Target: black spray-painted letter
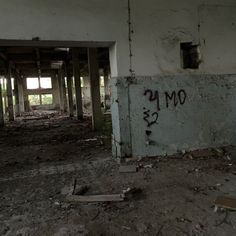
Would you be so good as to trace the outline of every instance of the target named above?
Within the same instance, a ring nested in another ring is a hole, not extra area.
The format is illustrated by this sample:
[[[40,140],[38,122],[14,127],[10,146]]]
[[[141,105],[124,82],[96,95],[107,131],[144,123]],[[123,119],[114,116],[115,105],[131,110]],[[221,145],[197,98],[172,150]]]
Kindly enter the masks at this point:
[[[147,90],[145,90],[144,95],[145,96],[149,95],[149,97],[148,97],[150,102],[152,102],[156,101],[157,103],[157,111],[160,111],[160,104],[159,93],[156,89],[156,91],[153,91],[149,89]]]

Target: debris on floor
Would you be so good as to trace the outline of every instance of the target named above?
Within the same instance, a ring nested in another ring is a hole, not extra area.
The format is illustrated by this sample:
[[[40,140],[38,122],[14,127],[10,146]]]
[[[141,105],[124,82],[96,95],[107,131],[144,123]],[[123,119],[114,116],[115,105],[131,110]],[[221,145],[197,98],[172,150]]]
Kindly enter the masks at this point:
[[[119,169],[119,172],[122,173],[134,173],[138,171],[138,167],[135,165],[121,165]]]
[[[218,214],[213,213],[213,200],[218,196],[235,196],[236,182],[236,167],[233,153],[230,159],[225,157],[225,153],[231,153],[229,148],[220,148],[224,150],[221,155],[216,151],[199,152],[195,155],[190,152],[191,158],[187,158],[183,153],[171,156],[150,158],[138,158],[119,164],[111,156],[111,146],[101,145],[100,138],[107,136],[109,141],[109,135],[91,131],[91,120],[86,118],[82,121],[78,121],[72,118],[56,116],[48,119],[29,121],[18,120],[3,128],[0,133],[0,235],[6,236],[21,235],[33,236],[52,235],[127,235],[132,236],[151,235],[166,236],[175,235],[208,236],[236,235],[236,214],[232,213],[228,219],[220,210]],[[139,168],[134,174],[120,174],[121,165],[130,165],[134,169]],[[224,208],[227,214],[231,210]],[[74,198],[72,202],[66,198]],[[77,202],[79,198],[84,202]],[[219,208],[225,205],[221,204]]]
[[[77,179],[75,178],[73,182],[73,189],[71,195],[83,195],[91,188],[87,185],[78,185],[77,183]]]
[[[142,190],[138,188],[128,188],[121,193],[119,194],[114,194],[94,195],[85,195],[90,188],[91,187],[85,186],[76,186],[76,179],[74,182],[74,187],[72,192],[73,193],[66,196],[66,200],[69,202],[118,202],[126,200],[131,200],[132,198],[137,199],[137,195],[140,195],[142,192]]]
[[[108,195],[94,195],[84,196],[72,195],[68,195],[66,198],[68,202],[117,202],[124,201],[125,197],[125,195],[123,194],[112,194]]]
[[[134,188],[128,188],[125,190],[123,190],[123,194],[124,194],[126,200],[134,200],[139,198],[143,196],[143,190],[141,188],[137,188],[133,187]]]
[[[236,198],[229,197],[223,196],[219,196],[215,201],[215,211],[219,210],[218,209],[218,208],[222,208],[230,210],[236,211]]]

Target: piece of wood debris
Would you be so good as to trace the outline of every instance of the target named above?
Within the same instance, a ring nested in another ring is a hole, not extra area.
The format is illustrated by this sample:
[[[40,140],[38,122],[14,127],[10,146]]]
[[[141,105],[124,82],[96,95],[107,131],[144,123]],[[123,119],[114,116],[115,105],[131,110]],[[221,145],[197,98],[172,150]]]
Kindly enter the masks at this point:
[[[75,177],[73,180],[73,185],[72,183],[73,186],[71,194],[74,195],[77,183],[77,179]]]
[[[127,226],[122,226],[121,228],[125,230],[131,230],[131,228]]]
[[[125,166],[120,166],[119,171],[119,173],[133,173],[137,172],[138,169],[137,166],[133,165],[127,165]]]
[[[218,209],[218,208],[222,208],[236,211],[236,198],[227,197],[223,196],[219,196],[215,201],[215,211],[219,210]]]
[[[86,185],[82,186],[76,186],[75,190],[73,195],[83,195],[89,191],[90,187]]]
[[[142,197],[143,192],[141,188],[129,188],[125,190],[123,190],[123,194],[124,194],[126,200],[137,199],[143,198]]]
[[[66,199],[70,202],[119,202],[124,201],[125,197],[125,195],[123,194],[113,194],[109,195],[98,195],[82,196],[72,195],[68,195]]]
[[[153,168],[153,164],[146,164],[148,165],[144,165],[143,168]]]
[[[75,177],[73,180],[73,184],[72,188],[71,195],[84,195],[90,188],[89,186],[85,185],[77,185],[77,180]]]

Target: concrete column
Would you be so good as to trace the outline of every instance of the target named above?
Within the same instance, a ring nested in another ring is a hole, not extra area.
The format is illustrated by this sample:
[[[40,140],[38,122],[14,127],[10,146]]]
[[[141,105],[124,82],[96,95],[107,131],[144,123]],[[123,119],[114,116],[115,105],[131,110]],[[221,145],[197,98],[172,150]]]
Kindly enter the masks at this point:
[[[4,109],[5,107],[4,113],[7,114],[7,96],[6,89],[7,91],[6,82],[6,78],[3,78],[4,82],[3,84],[4,94],[2,94],[2,95],[4,99]]]
[[[53,101],[53,102],[55,109],[59,109],[60,107],[60,88],[58,76],[54,70],[51,74],[52,85]]]
[[[66,91],[65,76],[65,71],[63,68],[61,71],[61,82],[62,88],[61,86],[63,98],[63,111],[66,112],[67,112],[68,108],[68,107],[67,103],[68,104],[67,100]]]
[[[111,93],[112,97],[111,101],[112,125],[113,130],[112,135],[112,148],[113,156],[119,158],[132,157],[132,141],[131,137],[130,116],[130,112],[129,89],[130,83],[129,78],[115,78],[111,80]]]
[[[83,113],[82,100],[82,96],[80,75],[79,58],[79,50],[78,48],[74,48],[72,49],[73,65],[73,69],[75,85],[75,89],[76,105],[76,115],[77,119],[83,119]]]
[[[19,76],[17,79],[18,94],[19,98],[19,113],[25,112],[24,111],[24,95],[23,82],[23,78]]]
[[[20,107],[19,102],[19,95],[18,82],[17,82],[19,79],[19,75],[15,74],[14,79],[14,87],[15,103],[15,113],[16,117],[19,116],[20,110],[19,105]]]
[[[90,87],[92,103],[92,122],[93,128],[94,130],[98,130],[102,128],[103,124],[103,120],[101,108],[100,86],[100,82],[99,69],[97,57],[97,49],[95,48],[89,48],[88,51],[88,56],[90,80]]]
[[[13,99],[13,95],[11,79],[11,66],[12,65],[8,64],[6,70],[7,68],[7,93],[8,107],[8,111],[9,121],[14,121],[14,116]]]
[[[27,78],[25,77],[24,76],[22,80],[23,90],[24,106],[24,111],[26,112],[30,112],[31,108],[30,110],[30,104],[28,99],[27,84]]]
[[[86,77],[83,77],[83,91],[82,89],[83,93],[83,105],[85,109],[88,113],[91,113],[92,108],[91,107],[91,100],[90,85],[90,79],[87,75]]]
[[[4,116],[3,105],[2,90],[2,86],[0,82],[0,127],[3,127],[4,125]]]
[[[60,68],[58,71],[58,77],[57,75],[59,87],[60,104],[60,109],[63,113],[64,111],[64,98],[63,94],[62,79],[62,71]]]
[[[74,115],[73,99],[72,83],[72,76],[70,64],[68,61],[66,64],[66,72],[67,82],[68,98],[69,115],[71,117],[75,116]]]
[[[110,95],[109,80],[109,71],[106,69],[104,69],[104,87],[105,95],[104,100],[105,110],[109,109],[110,107]]]

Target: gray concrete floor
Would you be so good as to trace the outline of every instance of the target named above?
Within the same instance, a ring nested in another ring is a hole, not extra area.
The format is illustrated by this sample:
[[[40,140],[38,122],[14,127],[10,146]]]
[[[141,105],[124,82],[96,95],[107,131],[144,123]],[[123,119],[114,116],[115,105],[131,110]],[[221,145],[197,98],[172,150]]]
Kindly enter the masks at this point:
[[[230,211],[225,221],[225,212],[214,213],[214,201],[218,195],[236,196],[236,170],[234,161],[224,152],[202,152],[162,158],[153,158],[131,163],[137,165],[143,165],[152,164],[152,168],[141,168],[137,173],[119,174],[119,166],[116,161],[112,159],[108,136],[90,131],[90,120],[86,120],[82,123],[65,117],[53,117],[49,119],[29,121],[19,121],[7,127],[0,131],[0,235],[33,235],[54,235],[58,236],[67,235],[155,235],[170,236],[174,235],[213,236],[231,236],[236,235],[236,213]],[[66,202],[66,195],[75,177],[79,184],[85,184],[90,186],[89,194],[104,194],[119,193],[130,187],[139,188],[143,191],[121,203],[73,204]]]

